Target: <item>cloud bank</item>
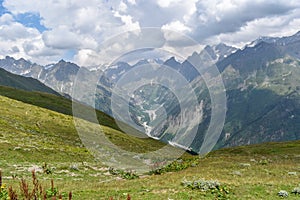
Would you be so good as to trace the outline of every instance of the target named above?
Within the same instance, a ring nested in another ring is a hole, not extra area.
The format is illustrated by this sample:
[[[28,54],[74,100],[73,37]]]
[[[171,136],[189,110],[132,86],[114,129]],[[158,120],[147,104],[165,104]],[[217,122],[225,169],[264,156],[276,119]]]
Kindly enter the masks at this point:
[[[300,2],[296,0],[276,0],[272,1],[262,0],[183,0],[117,0],[113,1],[105,0],[91,0],[87,1],[77,0],[48,0],[44,1],[36,0],[3,0],[0,12],[0,56],[10,55],[18,58],[22,57],[41,64],[46,64],[60,60],[61,58],[75,62],[80,65],[87,66],[102,64],[107,61],[98,59],[98,55],[101,50],[102,43],[113,36],[129,30],[137,30],[147,27],[156,27],[179,32],[185,34],[201,44],[225,43],[239,47],[261,36],[282,36],[291,35],[297,32],[300,26]],[[126,42],[122,44],[111,44],[119,45],[119,49],[126,49]],[[128,34],[128,39],[132,41],[137,37]],[[151,42],[163,42],[159,40],[160,36]],[[180,46],[185,41],[182,41],[174,45]]]

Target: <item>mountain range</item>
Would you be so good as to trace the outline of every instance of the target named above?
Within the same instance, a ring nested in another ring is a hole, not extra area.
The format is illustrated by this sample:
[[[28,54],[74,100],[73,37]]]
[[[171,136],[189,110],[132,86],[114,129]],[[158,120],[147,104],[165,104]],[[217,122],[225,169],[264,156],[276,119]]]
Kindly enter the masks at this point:
[[[300,119],[300,31],[293,36],[272,38],[268,37],[262,37],[240,49],[221,44],[214,46],[206,46],[204,50],[209,56],[220,72],[226,89],[227,101],[227,109],[225,125],[216,148],[273,141],[300,140],[299,126]],[[119,62],[104,71],[81,68],[75,64],[62,60],[55,64],[43,66],[21,59],[17,60],[8,56],[0,60],[0,67],[12,73],[36,79],[59,93],[72,95],[72,89],[76,75],[80,69],[84,69],[87,82],[93,77],[99,79],[94,107],[111,115],[111,97],[113,87],[125,73],[137,66],[153,62],[167,66],[179,72],[193,86],[201,106],[198,110],[191,110],[185,113],[186,121],[198,128],[196,138],[189,148],[196,152],[200,149],[211,118],[211,103],[209,93],[202,77],[189,61],[199,57],[201,53],[196,52],[183,62],[178,62],[174,56],[164,61],[157,61],[142,60],[134,65],[124,62]],[[135,93],[136,97],[130,104],[131,116],[137,125],[148,130],[149,135],[166,142],[172,141],[174,134],[171,127],[179,124],[180,106],[174,95],[166,88],[155,85],[147,85]],[[167,120],[161,122],[159,116],[162,112],[156,105],[162,105]],[[193,124],[193,119],[201,109],[201,124]],[[8,72],[0,71],[3,74]]]

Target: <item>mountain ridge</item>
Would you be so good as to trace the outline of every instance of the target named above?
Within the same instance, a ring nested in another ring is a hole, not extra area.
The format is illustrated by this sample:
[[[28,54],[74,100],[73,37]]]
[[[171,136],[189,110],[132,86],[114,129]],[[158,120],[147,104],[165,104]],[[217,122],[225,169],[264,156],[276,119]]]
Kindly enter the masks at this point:
[[[217,47],[210,47],[207,53],[213,55],[212,64],[216,65],[220,71],[226,89],[229,106],[229,110],[225,126],[218,144],[218,148],[226,146],[241,145],[250,143],[265,142],[265,137],[270,141],[275,141],[288,140],[289,138],[283,133],[281,129],[287,130],[287,135],[296,134],[291,139],[297,139],[298,135],[293,124],[298,122],[298,86],[299,81],[297,77],[300,76],[299,67],[300,50],[299,33],[292,36],[274,39],[262,38],[267,41],[259,41],[257,44],[237,50],[221,44]],[[151,103],[143,105],[141,103],[131,110],[136,123],[140,125],[145,124],[148,126],[153,125],[152,130],[168,130],[163,124],[150,122],[153,117],[149,115],[161,110],[153,110],[152,104],[157,104],[157,98],[160,104],[164,101],[165,109],[169,111],[168,119],[170,124],[176,124],[177,116],[180,110],[173,101],[165,89],[154,88],[150,85],[143,89],[139,94],[141,98],[145,97]],[[201,144],[202,139],[209,122],[210,114],[211,110],[210,106],[209,93],[205,87],[205,82],[197,71],[188,60],[181,63],[171,57],[163,63],[184,76],[187,81],[194,86],[198,99],[203,99],[203,122],[199,127],[197,139],[194,141],[193,148],[197,150]],[[125,73],[133,67],[127,63],[119,63],[107,71],[102,72],[102,77],[108,84],[99,83],[98,88],[99,90],[96,96],[96,107],[105,112],[111,114],[110,103],[111,89],[116,81]],[[293,119],[296,122],[291,123],[292,120],[280,113],[284,113],[284,107],[291,109],[295,113]],[[68,72],[70,76],[66,75],[62,80],[72,77],[78,68],[73,66],[74,71]],[[224,56],[216,55],[212,53],[219,53],[215,50],[226,48]],[[192,56],[197,60],[202,53],[194,52]],[[277,126],[272,126],[272,121],[278,125],[280,121],[284,122],[281,128]],[[52,66],[48,68],[54,73],[50,76],[55,78],[55,67]],[[61,60],[57,66],[66,65],[71,64]],[[172,137],[172,133],[165,133],[166,141]],[[261,123],[263,127],[260,131],[256,130],[257,126]],[[188,119],[196,114],[192,112],[186,118]],[[87,77],[90,76],[89,70],[86,70]],[[147,61],[141,61],[140,64],[144,64]],[[67,73],[63,69],[62,74]],[[289,94],[294,94],[294,96],[289,96]],[[21,63],[25,61],[20,60]]]
[[[25,77],[11,73],[1,68],[0,69],[0,85],[12,87],[29,91],[34,91],[43,92],[60,96],[60,94],[52,89],[48,87],[39,81],[33,78],[29,77]]]

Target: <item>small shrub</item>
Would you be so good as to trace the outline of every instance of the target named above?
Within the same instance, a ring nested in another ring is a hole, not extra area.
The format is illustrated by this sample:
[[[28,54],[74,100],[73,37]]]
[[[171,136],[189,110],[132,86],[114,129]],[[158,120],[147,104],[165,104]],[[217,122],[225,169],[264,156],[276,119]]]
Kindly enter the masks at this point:
[[[52,179],[51,182],[51,188],[47,190],[45,190],[39,182],[36,176],[35,171],[32,171],[32,188],[31,190],[28,183],[25,179],[21,179],[20,184],[20,196],[23,198],[18,198],[17,191],[15,190],[11,187],[10,186],[7,192],[6,187],[2,182],[2,175],[0,170],[0,181],[1,185],[0,190],[0,200],[16,200],[20,199],[31,200],[45,200],[48,198],[56,199],[56,195],[58,195],[58,189],[54,187],[54,183]],[[69,196],[69,200],[73,199],[72,198],[72,194],[70,191]],[[59,198],[60,200],[62,199],[62,195],[60,193]]]
[[[284,190],[280,190],[277,194],[278,196],[284,198],[288,197],[288,192]]]
[[[200,179],[202,180],[192,181],[183,181],[182,184],[186,187],[188,187],[192,189],[199,189],[203,191],[211,190],[214,189],[218,188],[221,184],[217,181],[213,180],[204,180]]]
[[[46,196],[47,198],[51,197],[55,197],[58,193],[58,188],[54,187],[54,182],[52,178],[51,183],[51,188],[47,189],[46,192]]]
[[[158,175],[169,172],[176,172],[181,171],[190,167],[195,167],[199,164],[199,160],[195,159],[178,159],[180,160],[175,160],[175,161],[165,166],[164,167],[165,163],[159,163],[161,162],[154,163],[152,168],[154,168],[148,173],[151,175]]]
[[[2,186],[1,184],[0,193],[0,199],[3,200],[7,200],[8,198],[8,192],[6,188],[6,186],[4,183]]]
[[[112,175],[120,176],[121,178],[129,180],[135,179],[140,177],[132,171],[127,171],[115,169],[111,167],[110,169],[109,167],[109,173]]]
[[[6,188],[6,185],[2,183],[2,172],[0,169],[0,199],[3,200],[1,199],[5,200],[8,199],[8,192]]]
[[[190,181],[182,181],[182,185],[185,187],[193,189],[193,190],[196,189],[200,190],[204,192],[210,192],[215,195],[216,199],[227,199],[227,196],[230,192],[227,186],[223,185],[219,182],[215,180],[206,180],[200,179],[202,180]]]
[[[44,163],[44,165],[42,167],[44,173],[47,174],[52,174],[52,172],[51,168],[48,167],[47,163]]]
[[[268,163],[270,162],[266,159],[262,159],[264,160],[260,160],[259,163],[259,164],[264,165],[270,164]]]

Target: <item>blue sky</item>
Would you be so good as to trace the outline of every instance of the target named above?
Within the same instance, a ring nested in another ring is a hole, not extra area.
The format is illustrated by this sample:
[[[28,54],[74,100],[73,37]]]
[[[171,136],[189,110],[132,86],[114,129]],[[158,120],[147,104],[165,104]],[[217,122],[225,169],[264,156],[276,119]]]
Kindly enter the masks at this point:
[[[137,30],[147,27],[154,27],[176,31],[191,37],[202,45],[219,43],[221,42],[239,47],[254,40],[260,36],[285,36],[295,34],[300,28],[300,0],[276,0],[272,1],[254,0],[163,0],[91,0],[87,1],[77,0],[0,0],[0,57],[8,55],[17,58],[24,58],[41,64],[45,64],[64,59],[86,66],[104,64],[106,60],[98,56],[101,51],[101,44],[112,36],[131,30]],[[139,46],[142,41],[136,40],[134,35],[130,35],[123,45],[119,45],[119,51],[126,51],[126,45]],[[106,57],[112,57],[115,52],[106,52]],[[179,48],[181,44],[177,43]]]
[[[29,27],[33,27],[37,29],[41,32],[48,30],[40,23],[41,17],[36,13],[20,13],[22,14],[15,15],[14,18],[16,21],[24,25],[25,26]],[[0,15],[7,13],[11,14],[9,10],[8,10],[4,7],[3,6],[3,0],[0,0]]]
[[[40,20],[41,22],[41,18],[38,14],[32,13],[23,13],[15,16],[15,20],[20,23],[27,27],[31,27],[35,28],[41,32],[41,33],[43,32],[48,29],[42,25],[41,26]]]

